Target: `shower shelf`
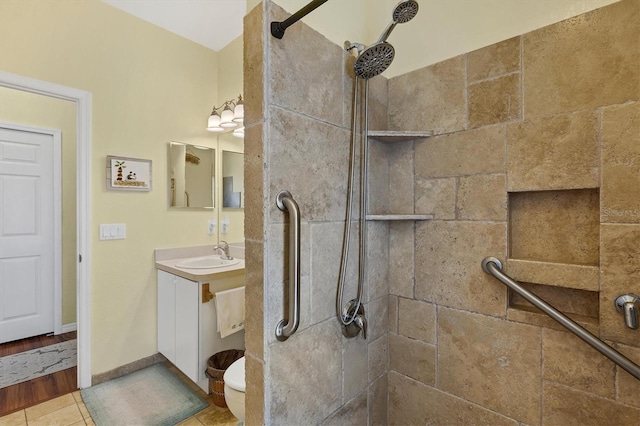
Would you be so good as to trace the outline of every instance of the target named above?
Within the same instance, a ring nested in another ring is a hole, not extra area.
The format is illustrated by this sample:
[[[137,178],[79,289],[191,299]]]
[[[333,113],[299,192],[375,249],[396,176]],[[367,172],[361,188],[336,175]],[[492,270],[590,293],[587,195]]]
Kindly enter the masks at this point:
[[[431,220],[435,217],[431,214],[384,214],[380,215],[367,215],[365,220],[372,221],[408,221],[413,220],[422,221]]]
[[[431,137],[434,133],[430,131],[390,131],[370,130],[367,136],[380,142],[389,143],[404,142],[419,139]]]

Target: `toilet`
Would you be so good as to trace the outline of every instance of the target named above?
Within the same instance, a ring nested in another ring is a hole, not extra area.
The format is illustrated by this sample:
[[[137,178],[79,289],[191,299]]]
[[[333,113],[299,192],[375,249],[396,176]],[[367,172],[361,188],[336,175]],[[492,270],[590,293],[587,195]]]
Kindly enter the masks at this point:
[[[223,377],[224,383],[224,393],[226,402],[229,409],[236,418],[244,423],[245,417],[245,357],[242,357],[233,363],[225,372]]]

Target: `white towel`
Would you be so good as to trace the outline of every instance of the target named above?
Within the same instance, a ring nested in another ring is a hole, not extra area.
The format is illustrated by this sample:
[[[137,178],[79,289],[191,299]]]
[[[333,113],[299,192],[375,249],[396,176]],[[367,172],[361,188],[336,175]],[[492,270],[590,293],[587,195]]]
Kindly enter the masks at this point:
[[[215,293],[215,301],[217,316],[217,328],[223,338],[231,334],[235,333],[244,329],[245,315],[245,286]]]

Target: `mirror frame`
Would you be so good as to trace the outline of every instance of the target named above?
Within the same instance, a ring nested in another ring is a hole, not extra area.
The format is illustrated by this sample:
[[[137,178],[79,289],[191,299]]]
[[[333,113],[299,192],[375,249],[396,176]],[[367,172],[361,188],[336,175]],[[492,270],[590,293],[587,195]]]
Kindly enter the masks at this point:
[[[216,207],[216,199],[218,192],[216,187],[217,183],[216,175],[217,171],[217,165],[218,161],[217,156],[217,148],[177,141],[170,141],[167,146],[167,205],[169,210],[182,211],[215,211]],[[192,147],[200,149],[207,149],[213,151],[213,165],[214,169],[211,175],[212,185],[212,206],[178,206],[172,205],[172,193],[174,189],[174,179],[172,176],[172,145],[182,145],[188,147]]]

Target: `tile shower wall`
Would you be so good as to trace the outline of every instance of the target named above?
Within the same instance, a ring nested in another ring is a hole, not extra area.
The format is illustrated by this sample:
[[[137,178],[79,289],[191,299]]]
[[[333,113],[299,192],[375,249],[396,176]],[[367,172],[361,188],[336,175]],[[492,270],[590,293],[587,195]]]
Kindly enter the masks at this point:
[[[247,270],[246,293],[247,424],[361,424],[386,422],[388,327],[388,225],[372,224],[369,228],[369,284],[365,296],[368,321],[368,340],[344,338],[334,312],[345,213],[350,139],[352,80],[346,70],[354,61],[338,46],[300,22],[288,28],[283,40],[274,39],[268,30],[270,21],[286,19],[286,12],[268,0],[252,10],[245,18],[244,39],[244,84],[246,95],[245,180],[247,189],[245,215],[246,260]],[[277,323],[286,316],[288,275],[288,216],[276,208],[275,197],[282,190],[289,190],[299,205],[301,213],[301,323],[296,333],[285,342],[277,342],[274,332]],[[371,86],[372,120],[381,128],[386,127],[386,79]],[[355,296],[355,271],[352,264],[348,272],[348,298]],[[357,226],[353,232],[352,255],[357,257]],[[378,149],[373,155],[384,155],[384,149]]]
[[[389,157],[390,202],[414,213],[434,213],[434,221],[390,226],[388,424],[637,425],[640,418],[640,382],[536,310],[509,303],[506,287],[481,271],[480,262],[487,255],[506,260],[506,273],[544,292],[558,304],[575,313],[574,318],[636,362],[640,364],[640,331],[627,330],[612,303],[617,295],[628,292],[640,294],[640,0],[623,0],[606,7],[389,80],[388,85],[388,126],[395,130],[434,130],[437,136],[392,147],[395,155]],[[404,174],[413,169],[412,181],[393,182],[394,173]],[[565,237],[566,251],[554,241],[552,227]]]

